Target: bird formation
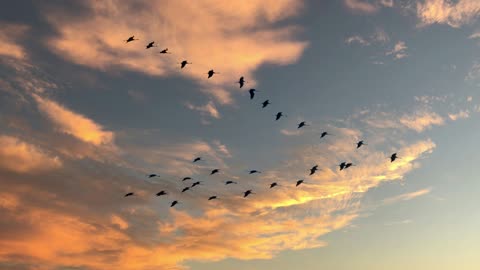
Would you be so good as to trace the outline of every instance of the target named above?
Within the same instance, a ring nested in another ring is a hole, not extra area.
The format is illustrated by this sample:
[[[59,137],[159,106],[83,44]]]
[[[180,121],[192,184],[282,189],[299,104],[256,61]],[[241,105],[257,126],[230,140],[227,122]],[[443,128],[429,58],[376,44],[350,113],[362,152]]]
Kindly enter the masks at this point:
[[[345,170],[355,165],[351,162],[342,161],[338,166],[340,171]],[[191,186],[184,187],[180,192],[184,193],[201,184],[202,181],[196,181],[191,184]],[[250,100],[253,100],[259,90],[253,89],[248,90]],[[207,79],[212,78],[216,74],[221,74],[212,69],[207,72]],[[241,89],[246,83],[244,76],[241,76],[237,82]],[[185,68],[189,64],[193,64],[185,59],[179,63],[181,69]],[[310,170],[309,176],[314,174],[319,170],[318,165],[314,165]],[[275,116],[275,121],[278,121],[282,117],[287,117],[283,112],[278,112]],[[255,194],[250,188],[243,193],[243,198],[245,198],[252,194]],[[145,45],[147,50],[153,47],[157,47],[154,40]],[[356,149],[368,144],[366,144],[362,139],[356,143]],[[297,125],[297,129],[309,126],[304,120]],[[305,184],[305,179],[296,180],[295,187]],[[124,41],[128,43],[139,40],[134,37],[136,36],[131,36]],[[260,104],[265,108],[271,104],[269,98]],[[160,197],[169,194],[164,190],[157,192],[156,196]],[[394,162],[398,157],[397,153],[393,153],[390,157],[390,162]],[[214,169],[210,171],[210,176],[220,173],[220,169]],[[320,134],[320,139],[333,134],[331,134],[325,131]],[[191,163],[196,163],[202,161],[202,157],[195,157]],[[273,182],[269,185],[270,189],[280,186],[277,182]],[[160,177],[157,173],[147,174],[147,178]],[[255,170],[248,171],[249,175],[262,173],[261,171]],[[173,207],[180,203],[177,199],[171,202],[170,207]],[[223,182],[227,185],[237,184],[237,182],[230,180]],[[161,54],[170,54],[167,47],[159,52]],[[208,197],[208,201],[219,199],[216,195]],[[124,197],[135,196],[134,192],[129,192],[124,195]],[[190,180],[194,180],[190,177],[183,177],[182,182]]]

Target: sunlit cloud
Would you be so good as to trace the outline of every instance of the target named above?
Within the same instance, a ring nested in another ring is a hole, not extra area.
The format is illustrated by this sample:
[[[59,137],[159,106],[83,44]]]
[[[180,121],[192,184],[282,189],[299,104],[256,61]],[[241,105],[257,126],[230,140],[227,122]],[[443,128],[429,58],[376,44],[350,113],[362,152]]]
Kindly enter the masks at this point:
[[[210,101],[206,104],[201,106],[196,106],[188,102],[186,103],[186,107],[191,110],[194,110],[199,112],[203,115],[207,115],[214,118],[218,119],[220,118],[220,114],[212,101]]]
[[[453,121],[455,121],[459,119],[465,119],[469,117],[470,115],[469,111],[465,110],[463,110],[456,113],[454,113],[448,114],[448,117]]]
[[[29,29],[29,27],[25,25],[13,24],[4,23],[0,23],[0,56],[4,56],[11,57],[20,60],[26,59],[27,55],[23,46],[19,42],[25,35]]]
[[[369,42],[362,37],[357,35],[349,37],[344,41],[348,44],[358,43],[359,44],[365,46],[370,45],[370,42]]]
[[[399,119],[400,123],[407,127],[416,131],[421,132],[435,125],[444,125],[444,120],[441,116],[434,112],[422,111],[424,112],[418,112],[414,114],[408,114],[403,116]]]
[[[417,191],[403,194],[393,197],[385,199],[383,202],[385,203],[383,204],[390,204],[395,203],[401,201],[406,201],[411,200],[418,197],[423,196],[430,193],[432,189],[433,188],[426,188]]]
[[[424,0],[418,2],[416,10],[418,17],[423,25],[429,25],[437,23],[440,24],[446,24],[457,28],[465,24],[469,24],[476,20],[480,12],[480,2],[476,0],[460,0],[456,1],[438,0]]]
[[[355,12],[366,14],[372,14],[377,12],[383,7],[393,7],[395,1],[391,0],[344,0],[344,3],[347,8]]]
[[[386,52],[385,54],[388,55],[393,55],[394,57],[394,59],[400,59],[404,58],[408,56],[407,52],[406,54],[407,47],[404,41],[401,41],[397,42],[392,50]]]

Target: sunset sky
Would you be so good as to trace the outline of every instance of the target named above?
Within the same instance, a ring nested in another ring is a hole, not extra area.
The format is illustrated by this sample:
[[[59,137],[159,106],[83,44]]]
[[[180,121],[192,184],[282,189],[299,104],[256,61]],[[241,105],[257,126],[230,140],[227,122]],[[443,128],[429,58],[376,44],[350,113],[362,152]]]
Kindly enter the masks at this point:
[[[155,269],[232,270],[298,269],[363,270],[478,270],[480,245],[480,154],[480,0],[346,0],[152,1],[117,0],[37,1],[6,1],[0,10],[0,270],[151,270]],[[184,193],[180,190],[194,182],[183,177],[191,177],[202,184]],[[342,160],[356,165],[341,172],[337,167]],[[252,88],[259,90],[252,101],[247,90]],[[390,154],[397,152],[400,158],[391,164]],[[242,75],[247,83],[242,89],[237,82]],[[316,164],[320,170],[310,176],[309,169]],[[212,69],[219,73],[207,80],[207,72]],[[255,193],[243,199],[243,192],[251,189]],[[282,112],[287,116],[275,121],[276,112]],[[298,130],[297,125],[304,120],[309,125]],[[263,109],[261,103],[267,99],[272,103]],[[356,150],[358,140],[368,144]],[[167,196],[154,196],[161,190],[167,191]],[[181,70],[180,61],[192,62]],[[159,47],[145,48],[151,40]],[[333,135],[320,139],[323,130]],[[209,175],[214,168],[221,169],[219,174]],[[124,42],[133,35],[140,40]],[[239,183],[225,186],[228,179]],[[167,47],[170,54],[158,54]],[[263,172],[249,175],[250,169]],[[295,188],[298,179],[306,182]],[[191,163],[197,155],[203,160]],[[147,178],[153,172],[161,177]],[[268,188],[273,181],[280,186]],[[181,203],[170,208],[175,199]],[[219,199],[207,201],[213,194]]]

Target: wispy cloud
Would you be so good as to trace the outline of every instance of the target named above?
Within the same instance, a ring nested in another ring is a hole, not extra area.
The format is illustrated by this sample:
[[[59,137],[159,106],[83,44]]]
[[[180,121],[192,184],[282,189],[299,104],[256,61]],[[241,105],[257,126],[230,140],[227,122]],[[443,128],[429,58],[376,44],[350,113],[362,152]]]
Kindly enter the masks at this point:
[[[421,132],[435,125],[444,125],[444,120],[441,116],[434,112],[422,111],[421,112],[417,112],[413,114],[408,114],[404,115],[399,119],[400,123],[407,127],[416,131]]]
[[[383,7],[393,7],[395,1],[391,0],[372,0],[374,1],[366,0],[344,0],[345,6],[349,9],[355,12],[366,14],[372,14],[377,12]]]
[[[463,110],[456,113],[452,113],[448,114],[448,117],[453,121],[455,121],[459,119],[465,119],[469,117],[470,115],[469,111],[467,110]]]
[[[400,41],[398,42],[397,42],[392,50],[386,52],[385,54],[388,55],[393,55],[395,59],[401,59],[407,57],[408,55],[406,52],[407,48],[406,44],[404,41]]]
[[[0,23],[0,56],[6,56],[15,58],[21,60],[26,59],[27,55],[23,46],[19,42],[25,35],[29,29],[29,27],[25,25],[13,24],[4,23]]]
[[[201,106],[196,106],[188,102],[186,103],[186,107],[191,110],[194,110],[199,112],[203,115],[207,115],[214,118],[218,119],[220,118],[220,114],[212,101],[210,101],[206,104]]]
[[[385,199],[383,202],[386,204],[390,204],[395,203],[401,201],[406,201],[411,200],[418,197],[428,194],[431,192],[432,188],[426,188],[417,191],[403,194],[393,197]]]
[[[416,10],[418,18],[420,19],[422,25],[429,25],[437,23],[440,24],[447,24],[453,27],[459,27],[465,24],[469,24],[474,22],[480,14],[480,2],[476,0],[460,0],[456,1],[438,0],[424,0],[418,2]]]

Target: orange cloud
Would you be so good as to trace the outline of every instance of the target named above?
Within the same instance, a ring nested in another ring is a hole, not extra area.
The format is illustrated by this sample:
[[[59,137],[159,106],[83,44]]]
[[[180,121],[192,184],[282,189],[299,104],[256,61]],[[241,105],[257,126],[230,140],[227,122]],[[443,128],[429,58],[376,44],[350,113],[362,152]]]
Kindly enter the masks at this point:
[[[444,119],[436,113],[432,112],[422,111],[424,112],[417,112],[414,114],[410,114],[402,116],[399,120],[401,124],[405,125],[405,126],[418,132],[421,132],[429,128],[434,125],[444,125]]]
[[[425,0],[425,1],[417,3],[417,15],[423,25],[428,25],[437,23],[442,24],[447,24],[453,27],[459,27],[463,25],[472,23],[480,14],[480,2],[476,0],[460,0],[455,2],[443,0]]]
[[[393,7],[394,2],[392,1],[394,0],[375,0],[371,1],[367,0],[344,0],[344,3],[346,7],[355,12],[367,14],[371,14],[375,13],[379,11],[381,7]]]
[[[0,56],[6,56],[21,60],[26,59],[27,55],[22,45],[18,44],[18,42],[25,34],[28,31],[29,27],[24,25],[0,23]]]
[[[61,168],[62,163],[59,157],[54,157],[48,154],[36,146],[28,143],[18,138],[4,135],[0,135],[0,167],[19,173],[28,173],[42,171],[46,171]]]

